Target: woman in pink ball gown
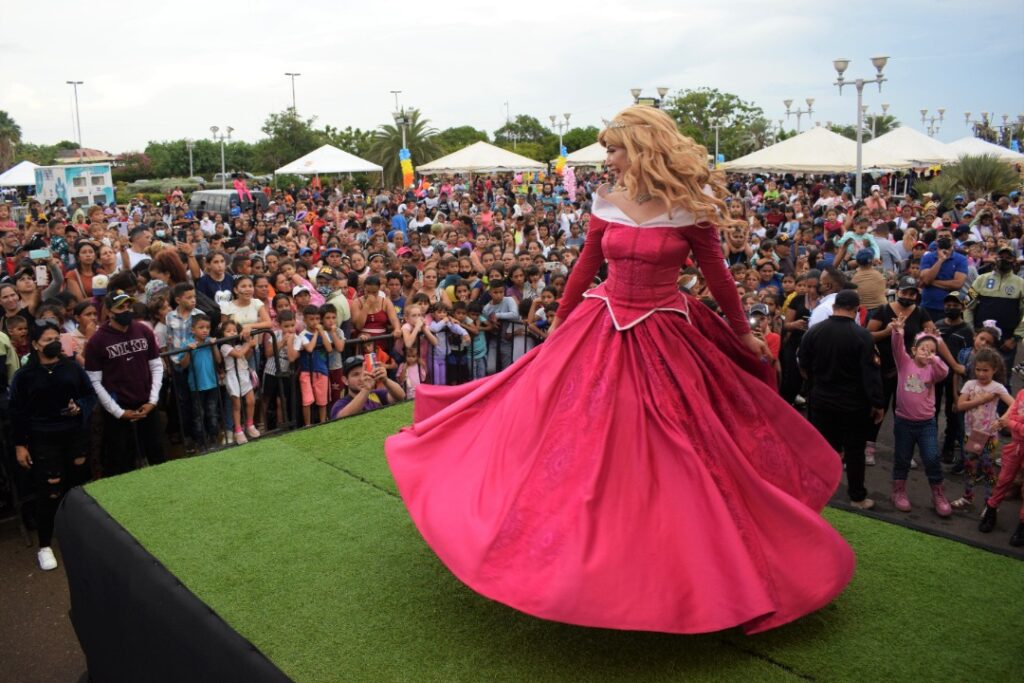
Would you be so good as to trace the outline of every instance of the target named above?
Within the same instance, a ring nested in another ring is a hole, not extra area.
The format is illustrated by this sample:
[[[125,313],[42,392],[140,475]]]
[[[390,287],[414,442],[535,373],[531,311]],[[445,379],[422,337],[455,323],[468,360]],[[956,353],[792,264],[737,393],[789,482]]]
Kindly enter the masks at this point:
[[[672,118],[652,107],[634,106],[623,111],[599,135],[619,184],[597,190],[584,249],[569,278],[551,336],[501,373],[460,386],[421,386],[416,396],[414,424],[386,440],[387,459],[413,522],[444,564],[465,584],[485,596],[537,617],[586,626],[681,633],[709,632],[739,626],[750,634],[782,625],[828,604],[850,580],[855,562],[850,548],[819,514],[840,481],[841,461],[817,431],[777,395],[765,345],[752,335],[724,259],[715,222],[727,215],[722,176],[707,169],[705,149],[679,134]],[[692,253],[729,324],[676,286],[680,266]],[[608,281],[589,289],[599,266],[608,261]]]

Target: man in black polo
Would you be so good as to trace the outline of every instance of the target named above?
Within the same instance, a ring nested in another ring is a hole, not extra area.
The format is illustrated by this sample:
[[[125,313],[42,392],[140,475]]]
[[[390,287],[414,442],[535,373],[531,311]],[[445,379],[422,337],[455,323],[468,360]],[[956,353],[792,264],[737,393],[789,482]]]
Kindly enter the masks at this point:
[[[809,330],[802,339],[798,352],[800,371],[810,380],[811,388],[808,398],[810,420],[836,451],[844,454],[850,504],[862,510],[872,509],[874,501],[868,498],[864,483],[865,469],[865,446],[872,424],[879,424],[885,414],[880,371],[874,360],[874,344],[871,334],[857,324],[855,318],[860,302],[856,290],[841,290],[835,296],[831,316]]]
[[[119,289],[106,295],[105,303],[111,317],[90,338],[84,351],[86,371],[105,413],[103,461],[104,475],[119,474],[134,469],[137,455],[140,451],[150,464],[159,464],[165,461],[158,415],[155,411],[163,374],[163,365],[159,356],[159,348],[152,330],[144,324],[134,320],[134,298]]]

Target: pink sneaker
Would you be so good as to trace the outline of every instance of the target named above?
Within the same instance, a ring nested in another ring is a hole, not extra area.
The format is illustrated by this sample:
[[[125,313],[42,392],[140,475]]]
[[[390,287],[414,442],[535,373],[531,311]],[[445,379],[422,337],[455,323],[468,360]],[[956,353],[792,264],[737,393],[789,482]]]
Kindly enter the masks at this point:
[[[911,505],[906,493],[906,480],[894,480],[892,484],[892,494],[891,499],[893,504],[896,509],[903,512],[908,512],[912,510]]]
[[[236,444],[241,445],[247,443],[248,439],[246,437],[244,432],[240,431],[234,431],[234,440]]]
[[[932,502],[936,513],[941,517],[949,517],[952,512],[951,506],[944,494],[944,487],[942,483],[931,485]]]
[[[245,432],[248,437],[254,439],[259,437],[260,433],[257,428],[253,425],[249,425],[245,428]]]

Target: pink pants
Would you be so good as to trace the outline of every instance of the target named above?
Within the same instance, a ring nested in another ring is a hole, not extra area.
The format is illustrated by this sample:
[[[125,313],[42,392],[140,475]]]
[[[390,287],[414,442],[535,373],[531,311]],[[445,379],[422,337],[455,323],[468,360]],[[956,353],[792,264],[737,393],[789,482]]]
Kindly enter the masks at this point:
[[[1002,449],[1002,465],[998,480],[991,496],[986,502],[989,507],[997,508],[1014,487],[1014,480],[1024,464],[1024,443],[1015,440]],[[1021,504],[1020,519],[1024,523],[1024,502]],[[1022,487],[1022,495],[1024,495],[1024,487]]]

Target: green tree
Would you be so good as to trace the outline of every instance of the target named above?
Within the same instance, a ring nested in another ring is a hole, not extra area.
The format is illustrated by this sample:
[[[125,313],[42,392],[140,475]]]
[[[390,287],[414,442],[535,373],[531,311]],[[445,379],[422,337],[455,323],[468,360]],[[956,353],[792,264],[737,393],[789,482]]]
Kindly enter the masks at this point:
[[[539,143],[541,142],[519,142],[515,144],[511,142],[501,142],[497,145],[502,148],[542,163],[548,163],[553,159],[556,152],[554,151],[557,146],[557,138],[555,138],[554,145]]]
[[[448,128],[442,131],[435,136],[435,142],[441,147],[445,154],[449,154],[479,141],[489,142],[489,137],[486,131],[479,130],[471,126],[466,125],[457,127]]]
[[[20,126],[14,120],[6,111],[0,111],[0,170],[5,170],[13,164],[15,147],[21,143],[22,133]]]
[[[273,170],[314,150],[323,144],[322,137],[314,127],[315,117],[308,119],[302,119],[290,108],[278,113],[270,114],[262,127],[262,132],[268,137],[256,145],[256,153],[249,162],[248,167],[234,166],[239,170],[249,170],[255,167],[265,170]],[[244,150],[238,149],[239,154]]]
[[[974,194],[976,196],[989,196],[994,193],[1005,194],[1020,187],[1021,181],[1019,176],[1012,166],[1005,161],[993,155],[961,156],[957,163],[943,167],[941,174],[928,181],[919,181],[915,183],[915,190],[920,193],[933,192],[942,199],[947,199],[957,192]]]
[[[588,146],[597,142],[599,130],[596,126],[589,126],[584,128],[577,127],[566,132],[563,137],[563,143],[570,153]]]
[[[543,142],[553,136],[550,130],[541,124],[537,118],[523,114],[519,114],[514,119],[495,131],[494,136],[496,143],[501,142]]]
[[[347,126],[343,130],[326,124],[321,134],[324,144],[330,144],[338,148],[362,158],[365,156],[372,142],[373,132]]]
[[[663,109],[675,119],[681,132],[707,148],[712,155],[715,147],[715,122],[719,123],[719,153],[725,155],[725,159],[733,159],[755,149],[748,130],[764,118],[763,110],[752,103],[743,100],[735,94],[721,92],[717,89],[705,87],[685,90],[667,97]]]
[[[866,139],[881,136],[894,130],[901,125],[896,116],[885,114],[887,115],[869,115],[864,118],[864,124]]]
[[[857,132],[855,125],[845,125],[833,124],[828,126],[828,129],[833,132],[848,138],[852,140],[856,140]],[[862,141],[870,140],[870,134],[862,135]]]
[[[382,166],[385,182],[394,185],[401,185],[401,170],[399,156],[403,135],[401,130],[394,124],[383,124],[375,131],[366,158]],[[410,152],[414,166],[425,163],[444,155],[443,151],[435,139],[438,131],[429,125],[429,120],[421,117],[421,113],[416,108],[407,110],[412,124],[406,127],[406,146]]]

